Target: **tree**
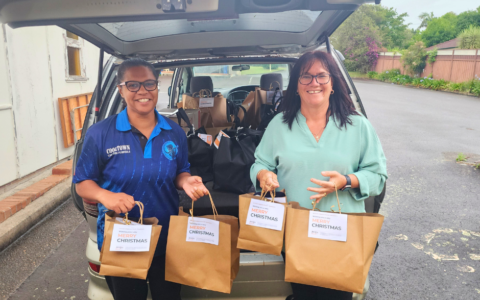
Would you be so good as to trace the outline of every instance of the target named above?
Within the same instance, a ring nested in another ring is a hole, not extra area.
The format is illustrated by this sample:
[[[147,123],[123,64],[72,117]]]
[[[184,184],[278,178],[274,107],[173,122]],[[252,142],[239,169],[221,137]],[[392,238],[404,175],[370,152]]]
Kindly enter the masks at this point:
[[[422,21],[420,25],[417,29],[417,31],[421,30],[422,28],[426,28],[429,22],[435,18],[433,13],[432,11],[429,15],[426,11],[419,16],[419,17]]]
[[[409,24],[405,24],[405,18],[408,17],[408,13],[398,14],[394,8],[389,8],[379,5],[363,5],[358,9],[371,18],[379,28],[383,46],[389,49],[396,48],[404,49],[406,46],[412,35],[411,30],[407,29]]]
[[[348,70],[353,71],[359,71],[365,73],[371,70],[378,60],[378,48],[381,44],[379,33],[379,29],[371,17],[367,16],[364,11],[359,10],[350,16],[335,32],[332,36],[332,43],[335,47],[337,49],[345,55],[345,64]]]
[[[475,10],[467,11],[462,13],[457,16],[457,21],[456,28],[457,34],[461,33],[463,31],[468,28],[471,25],[475,26],[480,27],[480,6]]]
[[[428,23],[427,27],[421,34],[422,41],[425,43],[426,47],[429,47],[452,39],[456,38],[457,34],[456,27],[457,21],[457,17],[454,12],[450,12],[438,18],[435,18]]]
[[[470,27],[461,32],[458,38],[459,38],[459,47],[462,49],[476,49],[480,48],[480,27],[475,27],[477,26],[470,25]]]
[[[422,72],[426,65],[426,61],[425,61],[427,54],[425,50],[424,42],[419,41],[414,44],[404,51],[401,60],[406,71],[412,75],[418,75]]]

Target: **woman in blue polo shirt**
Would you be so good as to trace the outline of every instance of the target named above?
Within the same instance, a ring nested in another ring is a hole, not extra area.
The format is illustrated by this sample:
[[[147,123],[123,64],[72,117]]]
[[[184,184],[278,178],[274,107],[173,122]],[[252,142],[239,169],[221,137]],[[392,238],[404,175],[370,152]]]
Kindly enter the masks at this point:
[[[134,208],[134,201],[142,202],[145,208],[144,217],[156,217],[162,226],[162,230],[148,276],[152,298],[173,300],[180,299],[180,284],[165,281],[165,255],[167,236],[170,216],[178,214],[179,200],[177,189],[183,189],[194,201],[208,193],[199,176],[190,176],[189,169],[187,141],[185,133],[176,123],[160,115],[155,109],[158,97],[158,89],[157,72],[151,64],[141,59],[127,59],[120,65],[117,75],[118,90],[127,104],[127,108],[117,115],[108,118],[92,126],[86,134],[82,152],[79,158],[73,180],[78,194],[83,198],[98,202],[99,214],[97,224],[97,238],[99,251],[103,243],[105,211],[113,210],[117,213],[128,213],[132,218],[139,217],[139,210]],[[146,299],[148,291],[147,280],[105,276],[106,280],[115,300],[129,299]]]

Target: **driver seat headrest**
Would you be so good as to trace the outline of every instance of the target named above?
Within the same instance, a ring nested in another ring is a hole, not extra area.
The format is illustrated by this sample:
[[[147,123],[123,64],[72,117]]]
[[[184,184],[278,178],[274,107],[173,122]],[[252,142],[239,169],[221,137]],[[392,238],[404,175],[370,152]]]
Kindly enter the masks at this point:
[[[200,90],[205,89],[210,90],[213,94],[213,82],[210,76],[196,76],[191,78],[190,87],[190,92],[192,95],[199,92]]]
[[[274,90],[278,87],[281,91],[283,88],[283,78],[281,74],[279,73],[268,73],[270,74],[265,74],[261,76],[260,81],[260,88],[267,91]]]

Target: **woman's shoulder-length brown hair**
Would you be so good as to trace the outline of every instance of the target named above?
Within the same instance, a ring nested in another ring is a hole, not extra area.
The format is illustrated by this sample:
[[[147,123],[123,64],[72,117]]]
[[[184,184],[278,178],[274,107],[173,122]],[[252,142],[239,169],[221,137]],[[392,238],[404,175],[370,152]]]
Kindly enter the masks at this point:
[[[312,51],[304,54],[299,58],[291,72],[288,87],[280,109],[283,113],[283,122],[287,124],[291,130],[294,121],[301,106],[301,102],[300,97],[297,93],[298,83],[299,77],[309,70],[315,61],[320,61],[325,69],[331,74],[331,79],[333,86],[334,94],[330,95],[329,102],[329,107],[327,113],[327,121],[329,115],[333,115],[336,123],[339,128],[344,127],[346,128],[346,124],[352,124],[350,117],[352,115],[359,115],[349,94],[347,84],[333,56],[329,53],[321,51]]]

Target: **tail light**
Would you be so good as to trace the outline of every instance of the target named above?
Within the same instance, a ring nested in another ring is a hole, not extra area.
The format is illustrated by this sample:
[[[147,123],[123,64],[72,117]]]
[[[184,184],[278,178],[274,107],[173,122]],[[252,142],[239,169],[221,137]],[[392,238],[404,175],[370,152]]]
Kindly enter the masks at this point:
[[[90,267],[94,272],[99,273],[100,269],[100,265],[92,264],[94,263],[89,262],[89,265]]]

